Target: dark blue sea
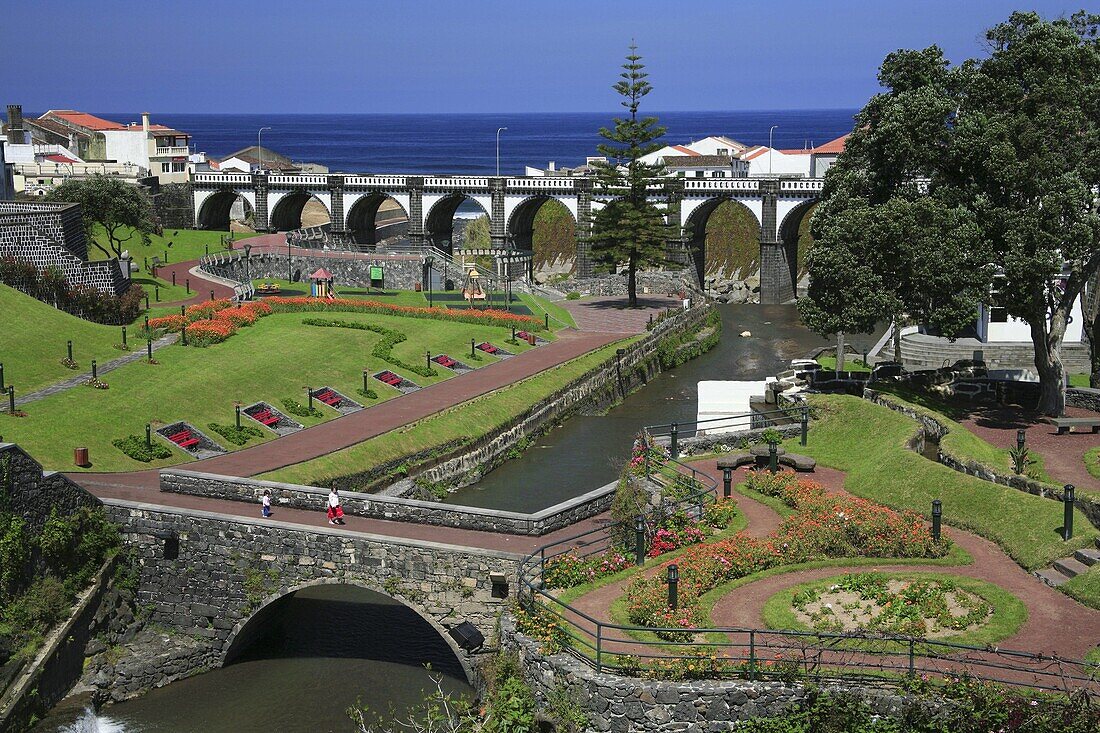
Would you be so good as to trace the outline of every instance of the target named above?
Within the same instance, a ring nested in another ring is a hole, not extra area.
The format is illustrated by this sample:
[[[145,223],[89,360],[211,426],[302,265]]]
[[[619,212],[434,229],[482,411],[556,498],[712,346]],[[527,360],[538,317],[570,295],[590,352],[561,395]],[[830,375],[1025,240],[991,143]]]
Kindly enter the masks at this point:
[[[521,175],[526,164],[543,167],[551,160],[564,167],[582,164],[586,156],[596,155],[600,126],[610,126],[613,113],[531,114],[375,114],[333,115],[221,114],[153,114],[151,120],[191,134],[193,150],[219,157],[256,143],[259,128],[270,126],[262,135],[263,145],[297,161],[322,163],[335,172],[491,174],[495,172],[495,136],[498,127],[508,127],[500,136],[501,174]],[[668,129],[664,141],[670,144],[686,143],[711,135],[726,135],[747,144],[767,144],[769,128],[775,124],[774,145],[778,148],[797,148],[825,142],[852,130],[854,110],[796,110],[790,111],[690,112],[654,113]],[[140,113],[94,113],[121,123],[140,121]]]

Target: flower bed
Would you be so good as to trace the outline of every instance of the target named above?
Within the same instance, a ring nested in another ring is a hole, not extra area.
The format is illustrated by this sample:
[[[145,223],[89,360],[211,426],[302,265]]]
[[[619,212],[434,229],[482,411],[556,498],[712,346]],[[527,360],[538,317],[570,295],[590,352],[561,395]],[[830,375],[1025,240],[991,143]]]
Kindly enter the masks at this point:
[[[234,305],[229,299],[215,299],[187,307],[183,314],[158,317],[149,320],[149,331],[142,334],[148,337],[180,332],[187,327],[188,345],[203,346],[224,341],[234,334],[239,328],[252,325],[260,318],[273,313],[316,312],[360,312],[508,327],[519,326],[533,330],[544,329],[543,321],[533,317],[493,309],[452,311],[441,308],[428,308],[396,305],[363,299],[324,299],[301,297],[286,298],[271,298]],[[387,351],[404,339],[404,335],[386,328],[384,335],[391,340],[382,350]],[[311,325],[338,326],[360,328],[365,326],[338,321],[326,322],[319,321]],[[421,374],[428,367],[400,365]],[[392,340],[395,334],[401,338]]]
[[[868,631],[932,638],[948,636],[969,630],[986,621],[993,611],[993,605],[980,595],[960,587],[950,579],[925,579],[905,580],[893,578],[885,573],[869,572],[849,574],[829,580],[806,584],[792,592],[790,606],[798,623],[813,630],[833,632]]]
[[[865,500],[828,494],[820,484],[791,475],[787,477],[762,479],[774,484],[773,489],[797,511],[784,520],[773,536],[761,539],[740,535],[688,549],[677,560],[679,571],[679,608],[675,612],[668,607],[665,572],[637,577],[628,588],[626,596],[628,617],[632,623],[655,628],[676,627],[686,631],[658,632],[664,639],[686,641],[692,636],[689,630],[706,623],[698,600],[703,594],[725,582],[773,567],[833,557],[878,557],[889,558],[942,557],[950,548],[946,541],[933,543],[920,515],[909,512],[899,513]]]

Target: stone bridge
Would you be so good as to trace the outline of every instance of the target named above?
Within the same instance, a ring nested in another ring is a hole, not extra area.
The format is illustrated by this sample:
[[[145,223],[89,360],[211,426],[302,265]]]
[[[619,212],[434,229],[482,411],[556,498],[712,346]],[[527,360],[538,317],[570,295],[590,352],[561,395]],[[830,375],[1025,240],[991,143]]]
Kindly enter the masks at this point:
[[[589,245],[586,239],[592,212],[603,207],[608,199],[592,179],[581,177],[531,177],[311,174],[289,175],[227,173],[195,173],[192,180],[195,226],[202,228],[227,229],[230,209],[239,196],[251,211],[258,231],[286,231],[300,227],[302,209],[313,198],[327,208],[333,232],[348,235],[365,247],[375,245],[378,208],[388,199],[398,204],[408,220],[407,235],[413,247],[429,244],[451,253],[453,217],[459,205],[468,198],[480,205],[489,216],[492,248],[531,250],[535,213],[549,199],[562,203],[574,219],[576,236],[576,271],[581,278],[594,274]],[[821,192],[824,179],[770,178],[670,178],[652,191],[654,201],[665,207],[675,235],[669,243],[669,259],[686,264],[694,261],[701,277],[707,220],[718,204],[731,200],[746,208],[760,225],[760,273],[761,303],[783,303],[794,298],[799,223]]]
[[[430,624],[450,646],[472,680],[471,655],[453,640],[447,629],[468,620],[489,639],[495,632],[496,617],[515,589],[520,554],[357,532],[346,529],[308,526],[157,505],[106,499],[103,503],[108,516],[121,527],[126,545],[132,550],[140,568],[138,603],[150,611],[150,620],[173,631],[210,640],[209,663],[216,667],[229,661],[256,636],[265,615],[297,590],[317,584],[348,584],[380,593],[402,602]]]

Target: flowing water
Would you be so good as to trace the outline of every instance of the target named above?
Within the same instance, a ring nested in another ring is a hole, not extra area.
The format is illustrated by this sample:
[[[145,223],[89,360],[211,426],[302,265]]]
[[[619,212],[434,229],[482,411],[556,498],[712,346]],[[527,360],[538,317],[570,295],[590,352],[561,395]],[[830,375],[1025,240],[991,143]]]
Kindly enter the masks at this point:
[[[631,439],[643,426],[696,420],[697,412],[697,382],[705,380],[762,380],[785,369],[791,359],[803,357],[815,348],[833,343],[811,333],[800,322],[794,305],[747,305],[719,305],[724,333],[718,345],[709,352],[659,376],[602,416],[575,416],[545,435],[520,458],[507,462],[485,476],[480,482],[454,492],[445,500],[449,503],[523,512],[538,511],[616,480],[618,468],[629,454]],[[850,337],[849,342],[860,348],[874,337]],[[740,332],[751,331],[751,337],[739,338]]]
[[[433,676],[441,678],[443,689],[456,694],[472,691],[450,647],[426,621],[399,602],[355,586],[323,585],[300,590],[255,622],[263,624],[263,633],[229,666],[173,683],[134,700],[107,707],[100,717],[85,721],[72,733],[240,733],[250,731],[289,733],[325,733],[353,729],[345,711],[358,700],[381,714],[392,709],[401,715],[422,698],[421,691],[434,690]]]

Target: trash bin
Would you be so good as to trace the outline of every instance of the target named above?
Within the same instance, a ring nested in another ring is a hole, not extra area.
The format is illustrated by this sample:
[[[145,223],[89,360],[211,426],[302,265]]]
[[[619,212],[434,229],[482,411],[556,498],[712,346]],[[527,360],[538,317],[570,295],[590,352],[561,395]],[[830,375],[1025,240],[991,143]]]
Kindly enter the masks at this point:
[[[89,450],[85,447],[79,447],[74,449],[74,464],[79,467],[87,467],[91,465],[89,459]]]

